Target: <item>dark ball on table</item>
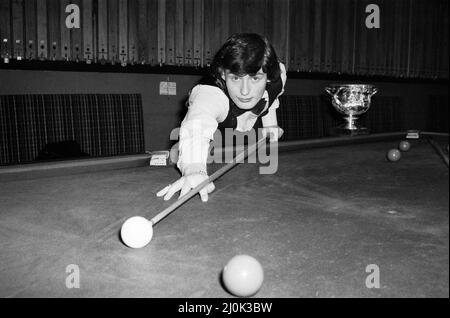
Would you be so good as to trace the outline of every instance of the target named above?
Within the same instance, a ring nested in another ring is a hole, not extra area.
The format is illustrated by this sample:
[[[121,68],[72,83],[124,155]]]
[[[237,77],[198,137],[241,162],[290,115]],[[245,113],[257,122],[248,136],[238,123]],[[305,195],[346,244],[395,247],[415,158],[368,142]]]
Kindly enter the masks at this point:
[[[387,154],[387,159],[392,162],[396,162],[396,161],[400,160],[401,156],[401,152],[397,149],[390,149]]]
[[[409,142],[405,140],[404,140],[399,143],[399,148],[400,150],[405,152],[409,150],[411,146]]]

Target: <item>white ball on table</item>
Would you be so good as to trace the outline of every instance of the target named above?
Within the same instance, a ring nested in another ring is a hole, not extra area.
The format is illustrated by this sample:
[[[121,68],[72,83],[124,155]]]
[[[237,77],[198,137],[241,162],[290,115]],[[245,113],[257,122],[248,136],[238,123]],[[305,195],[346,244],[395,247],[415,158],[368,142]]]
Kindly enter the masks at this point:
[[[132,248],[141,248],[147,245],[151,241],[153,234],[153,230],[151,222],[145,218],[140,216],[135,216],[126,220],[123,224],[121,228],[121,237],[124,243],[128,246]]]
[[[228,291],[232,294],[239,297],[248,297],[257,293],[263,284],[264,276],[264,272],[260,263],[254,258],[248,255],[236,255],[230,260],[223,269],[222,276],[223,283]]]

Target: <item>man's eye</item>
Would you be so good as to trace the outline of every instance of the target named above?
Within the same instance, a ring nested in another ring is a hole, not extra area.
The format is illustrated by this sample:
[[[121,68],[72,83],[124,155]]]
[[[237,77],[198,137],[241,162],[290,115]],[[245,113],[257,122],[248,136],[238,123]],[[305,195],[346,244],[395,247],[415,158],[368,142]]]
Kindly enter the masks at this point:
[[[241,78],[238,76],[233,75],[232,77],[231,75],[231,79],[234,81],[237,81]]]
[[[262,77],[260,76],[255,76],[251,78],[254,80],[252,81],[257,81],[261,80]]]

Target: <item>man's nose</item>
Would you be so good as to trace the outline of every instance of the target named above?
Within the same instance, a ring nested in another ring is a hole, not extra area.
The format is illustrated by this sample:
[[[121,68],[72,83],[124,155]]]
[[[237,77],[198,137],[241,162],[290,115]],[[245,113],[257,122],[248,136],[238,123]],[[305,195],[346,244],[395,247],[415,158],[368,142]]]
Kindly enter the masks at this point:
[[[244,77],[245,78],[242,78],[240,90],[241,95],[244,96],[248,95],[250,91],[248,78]]]

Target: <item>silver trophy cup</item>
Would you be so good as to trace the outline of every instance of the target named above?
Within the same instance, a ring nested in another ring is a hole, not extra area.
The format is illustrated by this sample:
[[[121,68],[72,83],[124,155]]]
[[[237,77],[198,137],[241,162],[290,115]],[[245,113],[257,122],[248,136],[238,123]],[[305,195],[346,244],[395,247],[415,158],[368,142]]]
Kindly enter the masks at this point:
[[[356,123],[358,116],[368,111],[371,103],[371,97],[378,91],[375,86],[368,84],[333,84],[325,88],[326,92],[331,95],[333,107],[339,112],[345,116],[346,123],[337,127],[333,128],[332,133],[336,135],[355,135],[368,134],[369,132],[368,128],[358,126]]]

